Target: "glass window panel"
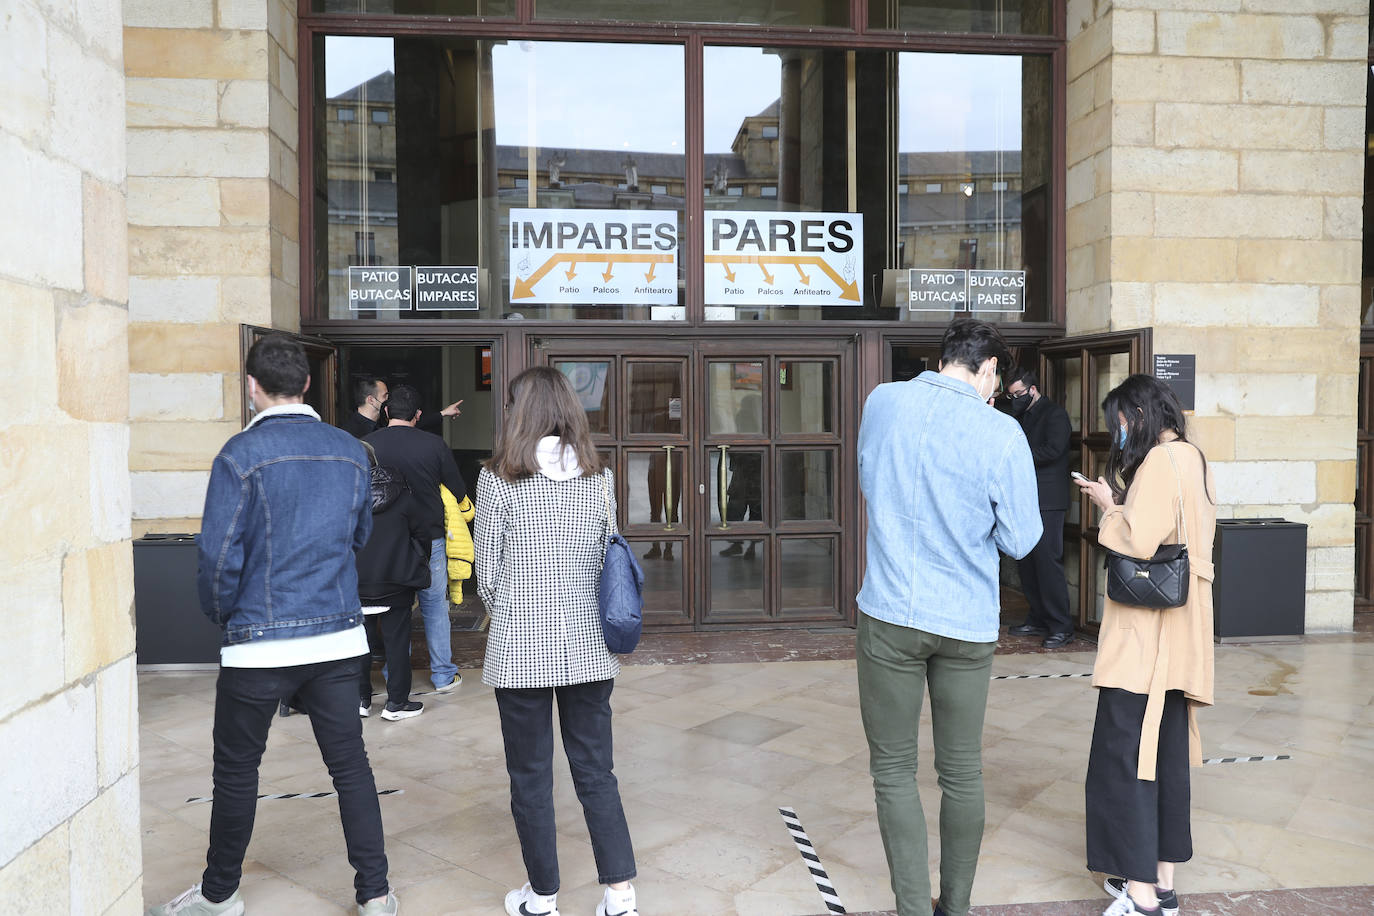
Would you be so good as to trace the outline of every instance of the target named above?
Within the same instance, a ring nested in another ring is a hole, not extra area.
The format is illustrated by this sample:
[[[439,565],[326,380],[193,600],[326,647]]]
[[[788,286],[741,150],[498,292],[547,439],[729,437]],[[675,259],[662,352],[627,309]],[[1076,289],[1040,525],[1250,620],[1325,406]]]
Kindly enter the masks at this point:
[[[648,616],[659,616],[663,622],[683,622],[684,612],[684,573],[686,557],[686,544],[679,540],[656,541],[635,538],[630,547],[642,560],[640,564],[644,574],[644,583],[642,593],[644,604],[644,614]]]
[[[354,15],[394,15],[417,16],[472,17],[513,17],[515,13],[515,0],[312,0],[311,9],[316,13],[334,13]]]
[[[938,348],[904,345],[893,345],[891,360],[892,367],[889,381],[905,381],[918,376],[923,372],[929,370],[933,371],[937,370],[939,359]]]
[[[400,318],[686,319],[680,246],[684,226],[685,130],[683,47],[675,45],[474,40],[461,38],[320,36],[317,40],[315,185],[317,196],[315,293],[327,318]],[[350,299],[350,266],[478,267],[476,303],[453,288],[425,302]],[[578,241],[596,257],[578,264],[571,240],[556,254],[543,242],[563,223],[579,227]],[[511,211],[542,211],[527,215],[529,245],[512,256]],[[640,216],[572,215],[572,210],[632,211]],[[344,109],[374,112],[350,121],[339,120]],[[642,244],[627,236],[637,222],[646,227]],[[629,263],[609,259],[620,249],[639,258]],[[624,74],[649,72],[655,78],[626,80]],[[391,181],[377,181],[376,171],[391,172]]]
[[[869,27],[875,29],[894,29],[904,31],[1019,34],[1049,34],[1052,28],[1050,0],[873,0],[869,6]]]
[[[1008,302],[1006,312],[974,311],[975,316],[991,321],[1050,321],[1049,281],[1052,156],[1049,132],[1052,79],[1049,58],[967,54],[901,53],[898,57],[898,182],[937,189],[931,193],[901,196],[898,200],[896,270],[888,278],[893,303],[909,303],[908,269],[1024,271],[1024,313]],[[914,310],[903,307],[901,318],[917,321],[945,321],[953,311],[937,303]]]
[[[750,522],[758,523],[763,522],[762,495],[765,490],[763,478],[766,453],[762,451],[727,448],[725,475],[720,474],[721,449],[709,450],[710,495],[710,519],[713,526],[720,527],[723,518],[727,524]]]
[[[1105,418],[1099,406],[1110,391],[1126,379],[1130,373],[1130,357],[1128,353],[1113,353],[1111,354],[1094,354],[1092,359],[1095,375],[1095,402],[1089,429],[1094,432],[1106,432],[1110,435],[1114,435],[1119,426],[1119,418]]]
[[[832,449],[788,450],[778,452],[781,519],[785,521],[804,520],[828,520],[834,517],[833,497],[835,457]]]
[[[780,432],[784,434],[828,434],[834,432],[834,408],[833,363],[828,361],[809,361],[787,360],[778,362],[778,403]]]
[[[751,618],[766,617],[765,590],[767,563],[767,539],[760,537],[741,538],[737,540],[726,537],[714,537],[707,540],[710,590],[708,598],[708,615],[712,617]]]
[[[709,431],[711,435],[758,435],[764,432],[762,394],[764,367],[763,361],[733,362],[713,362],[708,363]]]
[[[1082,358],[1078,356],[1055,358],[1051,363],[1052,370],[1056,375],[1056,401],[1067,410],[1073,429],[1083,431],[1082,406]]]
[[[1076,483],[1071,480],[1069,486],[1069,503],[1066,515],[1067,524],[1077,525],[1081,524],[1082,498],[1082,492]],[[1075,448],[1070,449],[1070,471],[1076,471],[1083,474],[1081,451]]]
[[[842,27],[849,25],[849,0],[698,0],[688,3],[673,0],[535,0],[535,18],[546,19],[607,20],[640,22],[671,21],[746,24],[780,27],[831,26]]]
[[[657,433],[681,435],[683,430],[682,362],[675,360],[660,362],[629,362],[626,367],[628,376],[629,432],[633,434],[648,434]]]
[[[656,525],[666,531],[682,529],[683,489],[688,483],[683,476],[683,449],[673,449],[671,463],[665,449],[626,452],[626,473],[625,490],[627,494],[624,516],[628,525]]]
[[[610,388],[609,381],[611,362],[603,360],[587,360],[583,361],[557,360],[552,364],[567,376],[580,402],[587,414],[590,430],[594,434],[610,434]]]
[[[778,543],[780,566],[781,611],[785,614],[790,610],[829,610],[836,607],[835,538],[780,538]]]

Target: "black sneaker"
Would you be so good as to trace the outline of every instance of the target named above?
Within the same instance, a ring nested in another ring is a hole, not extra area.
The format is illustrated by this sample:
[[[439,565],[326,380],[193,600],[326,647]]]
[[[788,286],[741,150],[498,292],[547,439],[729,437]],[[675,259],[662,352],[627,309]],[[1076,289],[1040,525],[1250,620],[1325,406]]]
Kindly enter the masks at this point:
[[[400,705],[388,702],[381,713],[382,718],[389,721],[396,721],[417,716],[423,712],[423,704],[417,701],[410,701]]]
[[[1156,887],[1156,894],[1158,898],[1160,910],[1163,916],[1175,916],[1179,911],[1179,904],[1177,895],[1174,889],[1167,890]],[[1116,899],[1120,899],[1125,896],[1127,883],[1125,879],[1113,877],[1108,877],[1104,883],[1104,889]]]

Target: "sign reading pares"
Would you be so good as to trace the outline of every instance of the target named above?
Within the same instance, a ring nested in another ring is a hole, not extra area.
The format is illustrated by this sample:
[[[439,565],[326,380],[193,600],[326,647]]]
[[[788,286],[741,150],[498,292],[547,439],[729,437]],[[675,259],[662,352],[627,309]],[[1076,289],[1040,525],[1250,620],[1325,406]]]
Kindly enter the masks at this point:
[[[408,266],[349,266],[349,279],[348,302],[349,309],[353,311],[386,309],[411,310],[413,305],[412,290],[413,269]]]
[[[672,211],[585,210],[567,209],[513,209],[510,213],[510,238],[511,301],[557,304],[590,304],[676,305],[678,301],[677,264],[678,239],[677,214]]]
[[[705,222],[705,301],[707,305],[752,306],[789,306],[808,305],[861,306],[858,278],[863,268],[862,214],[853,213],[748,211],[708,212]]]
[[[475,310],[479,309],[478,287],[479,269],[474,266],[443,266],[439,267],[415,267],[415,306],[417,310]]]

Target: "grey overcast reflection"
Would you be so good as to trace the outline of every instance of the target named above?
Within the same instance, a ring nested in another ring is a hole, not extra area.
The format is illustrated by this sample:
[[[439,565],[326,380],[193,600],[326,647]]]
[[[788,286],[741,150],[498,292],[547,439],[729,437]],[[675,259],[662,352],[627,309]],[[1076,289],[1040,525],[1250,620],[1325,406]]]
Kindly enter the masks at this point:
[[[678,46],[516,41],[497,45],[492,51],[498,144],[553,148],[685,153],[683,50]],[[1021,58],[1011,55],[899,54],[899,79],[905,88],[920,86],[922,91],[902,93],[898,149],[907,152],[1021,149]],[[705,51],[706,153],[727,153],[744,118],[761,112],[778,97],[780,58],[755,48],[708,47]],[[326,38],[326,95],[333,97],[395,66],[391,38],[330,36]]]

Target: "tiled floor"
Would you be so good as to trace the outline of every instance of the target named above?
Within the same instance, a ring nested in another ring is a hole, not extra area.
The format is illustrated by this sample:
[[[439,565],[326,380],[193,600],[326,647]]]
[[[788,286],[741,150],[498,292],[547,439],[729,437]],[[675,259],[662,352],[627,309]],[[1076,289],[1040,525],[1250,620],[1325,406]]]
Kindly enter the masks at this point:
[[[816,914],[825,909],[775,809],[794,806],[850,912],[887,910],[893,904],[876,824],[854,678],[852,632],[651,637],[622,673],[615,693],[617,766],[640,867],[636,882],[645,914]],[[1218,647],[1218,706],[1200,715],[1207,757],[1290,754],[1291,760],[1213,765],[1193,771],[1196,859],[1178,872],[1187,914],[1372,913],[1374,873],[1374,643],[1364,634],[1291,643]],[[363,727],[380,788],[405,790],[381,799],[393,879],[407,914],[500,914],[504,891],[524,881],[508,807],[507,785],[492,693],[472,670],[456,695],[424,697],[426,714],[401,723],[368,719]],[[1086,678],[999,679],[992,685],[985,736],[987,827],[974,899],[977,914],[1097,914],[1106,903],[1099,884],[1082,866],[1082,785],[1094,700]],[[213,674],[140,675],[145,898],[159,903],[199,879],[210,807],[186,799],[209,794]],[[332,799],[263,800],[242,886],[251,913],[305,915],[351,913],[351,876]],[[262,770],[263,793],[325,791],[330,787],[304,717],[276,720]],[[557,771],[563,914],[590,916],[599,897],[590,848],[564,766]],[[1017,653],[1009,640],[993,664],[996,675],[1088,672],[1093,648],[1081,641],[1054,653]],[[919,780],[933,823],[939,790],[927,764]],[[1282,897],[1248,893],[1268,888],[1343,888]]]

